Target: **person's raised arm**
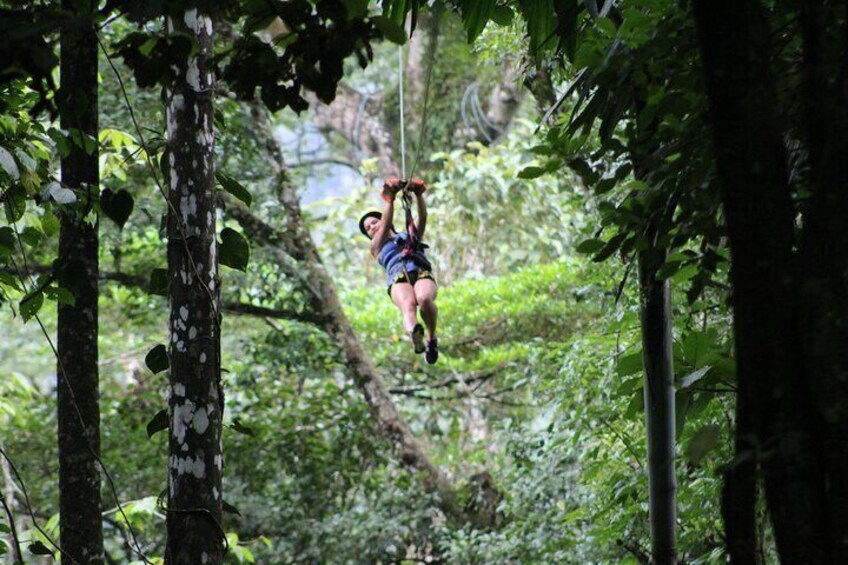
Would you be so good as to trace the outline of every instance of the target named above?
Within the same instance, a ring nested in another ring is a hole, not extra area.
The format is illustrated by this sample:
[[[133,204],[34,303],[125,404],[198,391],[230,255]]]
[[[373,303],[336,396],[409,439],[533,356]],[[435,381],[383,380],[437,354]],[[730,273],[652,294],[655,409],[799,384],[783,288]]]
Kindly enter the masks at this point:
[[[384,210],[371,244],[371,253],[374,258],[378,258],[380,250],[390,236],[394,213],[394,200],[397,192],[401,187],[401,180],[394,178],[390,178],[385,181],[381,197],[385,202]]]
[[[427,221],[427,210],[423,195],[427,188],[424,182],[419,179],[413,179],[410,181],[411,185],[411,190],[415,195],[417,203],[417,212],[418,220],[416,225],[417,235],[419,239],[423,240],[425,230]]]

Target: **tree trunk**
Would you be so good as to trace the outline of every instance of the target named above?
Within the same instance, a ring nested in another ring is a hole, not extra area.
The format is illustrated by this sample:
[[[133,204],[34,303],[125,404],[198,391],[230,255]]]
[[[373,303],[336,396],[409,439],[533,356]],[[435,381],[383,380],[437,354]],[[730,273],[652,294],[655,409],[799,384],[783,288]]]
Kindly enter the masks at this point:
[[[844,225],[848,214],[848,111],[848,78],[844,70],[848,64],[848,31],[845,24],[847,6],[841,8],[826,3],[807,1],[801,3],[800,16],[804,52],[803,67],[803,92],[805,145],[808,150],[810,200],[803,220],[802,255],[804,280],[802,288],[804,348],[807,374],[816,376],[809,380],[824,438],[822,449],[826,466],[827,521],[834,550],[833,563],[848,563],[848,522],[841,517],[848,504],[848,372],[848,230]]]
[[[673,341],[670,301],[670,284],[668,280],[657,280],[657,270],[664,262],[664,254],[653,248],[639,254],[640,311],[643,353],[644,377],[644,392],[648,447],[649,503],[652,552],[652,562],[656,565],[674,565],[676,561],[675,529],[676,525],[676,492],[677,488],[674,462],[675,434],[675,398],[672,345]]]
[[[66,272],[74,272],[73,289],[75,304],[59,304],[57,339],[58,361],[57,376],[60,512],[60,544],[63,549],[62,562],[73,560],[81,564],[104,563],[100,492],[100,471],[97,459],[100,449],[99,377],[98,372],[98,223],[88,223],[85,218],[97,199],[99,180],[98,152],[95,144],[89,152],[74,144],[69,154],[61,162],[62,182],[75,192],[78,205],[76,213],[62,214],[59,245],[59,258]],[[70,131],[75,130],[96,141],[98,134],[97,74],[98,70],[97,41],[91,17],[98,4],[65,0],[61,7],[79,16],[61,32],[61,80],[60,105],[61,127]]]
[[[198,50],[177,63],[176,79],[166,90],[167,122],[168,249],[168,274],[170,282],[170,333],[169,337],[170,383],[169,491],[168,495],[166,563],[171,565],[222,564],[224,551],[224,533],[222,529],[222,473],[223,465],[221,439],[224,399],[221,383],[219,282],[214,201],[213,126],[212,22],[210,17],[191,9],[179,17],[168,17],[168,31],[187,34],[196,40]]]
[[[737,436],[737,448],[754,443],[754,452],[737,452],[735,464],[756,457],[764,472],[766,495],[782,563],[834,563],[828,556],[825,494],[822,467],[816,449],[817,441],[814,414],[801,354],[803,339],[799,329],[798,278],[793,255],[794,237],[794,212],[790,196],[778,104],[769,70],[768,30],[762,7],[758,2],[714,2],[695,0],[695,17],[704,64],[717,163],[730,241],[738,388],[737,420],[755,432],[755,438]],[[730,536],[734,527],[742,526],[745,532],[754,531],[752,509],[746,509],[738,524],[725,523]],[[725,517],[733,515],[734,501],[726,495]],[[733,562],[752,563],[753,557],[745,554]],[[745,492],[742,501],[747,501],[752,494]]]

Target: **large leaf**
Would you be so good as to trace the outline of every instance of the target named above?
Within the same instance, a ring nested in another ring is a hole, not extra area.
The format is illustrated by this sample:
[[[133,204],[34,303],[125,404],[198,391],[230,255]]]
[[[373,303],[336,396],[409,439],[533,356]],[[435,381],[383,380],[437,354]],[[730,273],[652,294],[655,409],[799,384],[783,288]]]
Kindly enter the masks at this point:
[[[688,444],[686,450],[687,459],[694,465],[698,465],[707,453],[717,446],[720,438],[720,429],[718,425],[711,424],[705,426],[696,432]]]
[[[681,379],[679,384],[679,388],[683,389],[691,386],[703,378],[710,370],[713,366],[707,365],[696,370],[688,374]]]
[[[493,16],[496,6],[495,0],[459,0],[459,6],[463,22],[468,34],[468,43],[472,42],[478,37],[485,27],[487,23]]]
[[[158,344],[148,352],[145,358],[145,362],[148,368],[155,374],[156,374],[169,368],[169,361],[166,348],[163,344]]]
[[[8,150],[1,146],[0,147],[0,168],[13,180],[18,180],[20,177],[20,170],[12,154]]]
[[[43,292],[39,290],[35,292],[28,294],[22,299],[19,305],[19,310],[21,315],[25,322],[28,321],[37,314],[43,304]]]
[[[122,229],[130,216],[134,206],[134,202],[133,198],[128,191],[122,189],[115,193],[107,188],[102,191],[100,205],[104,213]]]
[[[407,36],[403,26],[387,16],[375,16],[371,20],[377,28],[383,35],[388,40],[399,45],[405,44],[407,40]]]
[[[221,233],[221,240],[219,254],[219,259],[220,263],[229,267],[245,272],[249,261],[250,253],[249,243],[243,235],[236,231],[230,228],[225,228]]]
[[[252,195],[242,184],[222,172],[216,172],[215,176],[221,187],[235,197],[243,202],[249,207],[252,202]]]
[[[169,425],[169,415],[167,409],[162,409],[149,421],[146,428],[148,439],[158,432],[168,429]]]
[[[537,63],[543,59],[546,52],[556,47],[557,43],[557,21],[554,0],[521,0],[520,5],[527,24],[527,30],[530,40],[530,53]],[[571,0],[565,4],[572,4]]]
[[[152,295],[168,296],[170,286],[169,282],[167,269],[159,268],[155,268],[151,270],[149,280],[148,293]]]
[[[41,541],[35,541],[28,546],[28,550],[35,555],[52,556],[53,552]]]

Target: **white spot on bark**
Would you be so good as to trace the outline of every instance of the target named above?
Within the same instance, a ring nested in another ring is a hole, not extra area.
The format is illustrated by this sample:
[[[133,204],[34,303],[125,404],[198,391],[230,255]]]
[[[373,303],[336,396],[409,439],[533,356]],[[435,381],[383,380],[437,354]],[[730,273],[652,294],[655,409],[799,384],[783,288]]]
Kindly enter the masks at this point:
[[[189,311],[187,307],[185,306],[181,306],[179,312],[180,317],[183,321],[187,321],[188,319]]]
[[[173,332],[171,336],[171,341],[174,343],[176,343],[178,339],[178,336],[176,332]]]
[[[190,400],[186,400],[184,404],[178,404],[174,406],[172,428],[174,437],[179,444],[183,444],[185,439],[186,426],[192,422],[193,417],[196,405]]]
[[[197,92],[201,91],[200,78],[200,73],[198,67],[198,62],[197,57],[190,57],[186,74],[186,82],[191,88]],[[195,115],[197,115],[197,106],[195,106]]]
[[[206,552],[203,552],[201,555],[201,562],[202,564],[206,564],[208,561],[208,556]]]
[[[201,16],[200,19],[204,26],[207,34],[211,35],[213,31],[213,26],[211,18],[208,16]]]
[[[202,364],[206,362],[207,357],[205,352],[202,352],[199,359],[200,363]]]
[[[181,340],[176,343],[176,348],[178,352],[185,352],[186,350],[186,346],[184,341]]]
[[[219,493],[220,494],[217,488],[213,486],[213,497],[216,501],[219,497]]]
[[[179,397],[185,397],[186,392],[185,385],[181,383],[176,383],[173,388],[174,394]]]
[[[193,418],[192,425],[194,429],[197,433],[202,435],[208,429],[209,425],[209,421],[205,407],[199,407],[195,413]]]
[[[218,470],[222,470],[222,455],[219,454],[214,456],[214,463]]]
[[[188,28],[194,31],[198,30],[198,25],[197,8],[193,8],[185,11],[184,18],[185,23]]]

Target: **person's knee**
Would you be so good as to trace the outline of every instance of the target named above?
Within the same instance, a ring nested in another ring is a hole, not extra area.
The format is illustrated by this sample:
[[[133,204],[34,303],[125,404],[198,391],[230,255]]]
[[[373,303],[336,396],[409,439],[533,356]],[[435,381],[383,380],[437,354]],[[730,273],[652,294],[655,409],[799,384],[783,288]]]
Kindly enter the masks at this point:
[[[430,295],[425,295],[418,297],[418,305],[422,308],[430,310],[435,309],[435,298]]]
[[[414,311],[418,305],[415,297],[413,296],[411,297],[405,297],[400,300],[399,306],[401,310],[406,311]]]

